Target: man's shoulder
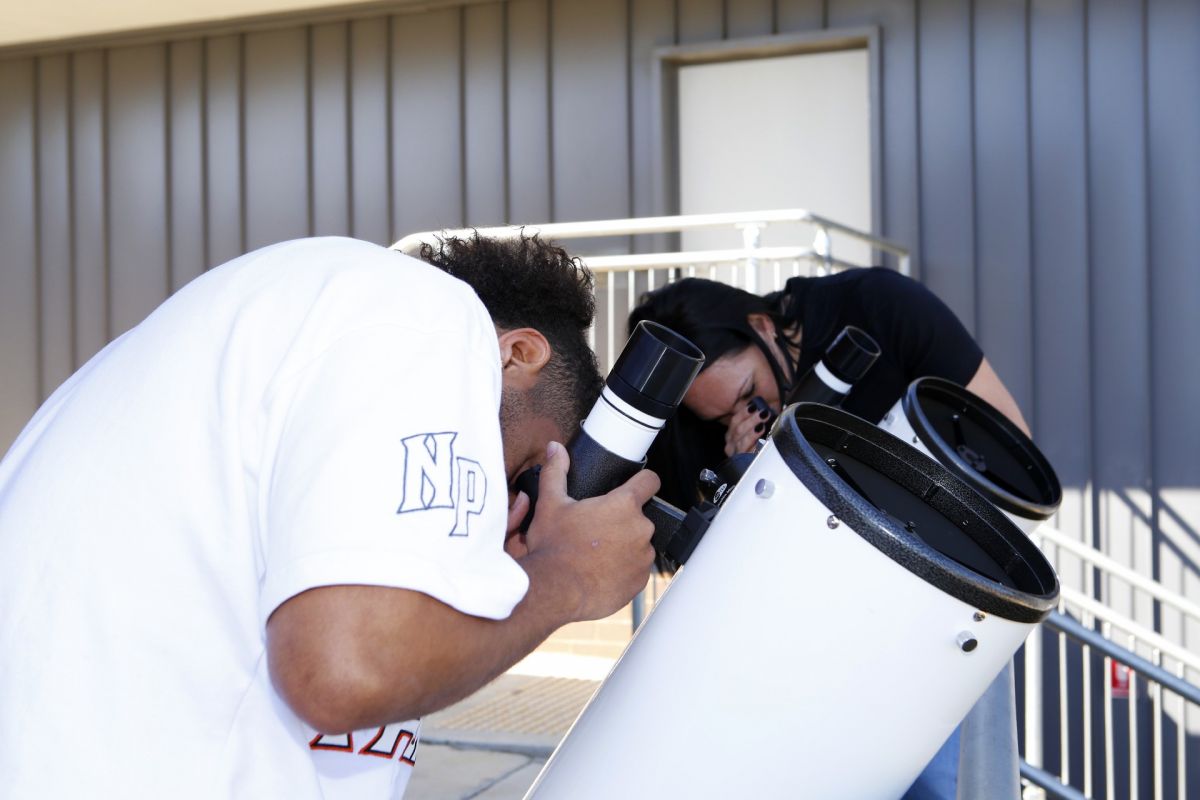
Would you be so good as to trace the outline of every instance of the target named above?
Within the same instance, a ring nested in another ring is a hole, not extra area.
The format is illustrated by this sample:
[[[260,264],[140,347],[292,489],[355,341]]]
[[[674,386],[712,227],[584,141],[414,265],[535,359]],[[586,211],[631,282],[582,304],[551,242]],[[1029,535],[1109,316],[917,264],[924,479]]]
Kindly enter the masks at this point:
[[[490,321],[486,309],[470,286],[425,261],[373,243],[345,237],[315,237],[284,242],[262,250],[265,270],[276,269],[283,292],[292,285],[303,291],[302,284],[307,281],[323,295],[327,304],[365,321],[373,315],[388,319],[428,325],[453,327],[464,315]]]

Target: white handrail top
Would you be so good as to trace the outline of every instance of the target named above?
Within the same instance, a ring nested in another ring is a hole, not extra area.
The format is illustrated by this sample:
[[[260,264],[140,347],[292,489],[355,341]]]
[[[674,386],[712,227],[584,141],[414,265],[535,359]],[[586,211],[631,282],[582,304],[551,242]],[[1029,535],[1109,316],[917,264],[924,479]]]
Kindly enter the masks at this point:
[[[1102,552],[1069,537],[1053,527],[1042,525],[1032,532],[1037,536],[1069,552],[1087,562],[1107,572],[1189,617],[1200,621],[1200,605],[1164,587],[1159,583],[1116,561]]]
[[[670,268],[688,266],[708,266],[733,264],[751,259],[758,259],[766,262],[807,259],[816,260],[825,265],[840,268],[856,268],[860,265],[834,258],[825,258],[810,247],[780,247],[742,249],[689,251],[602,256],[585,256],[580,259],[594,272],[599,273],[626,270]]]
[[[1077,606],[1096,618],[1130,634],[1141,643],[1159,649],[1162,654],[1185,664],[1192,669],[1200,670],[1200,657],[1192,653],[1182,646],[1175,643],[1129,618],[1117,613],[1102,603],[1082,593],[1066,587],[1060,587],[1060,601],[1069,605]]]
[[[812,223],[828,229],[843,232],[869,242],[878,249],[902,256],[909,256],[908,249],[892,241],[866,233],[802,209],[797,208],[746,212],[734,212],[534,224],[471,228],[446,229],[408,234],[390,247],[412,256],[422,243],[433,243],[437,237],[459,237],[470,236],[477,230],[480,235],[493,238],[516,238],[522,230],[531,235],[535,233],[554,239],[678,232],[711,227],[782,223]]]

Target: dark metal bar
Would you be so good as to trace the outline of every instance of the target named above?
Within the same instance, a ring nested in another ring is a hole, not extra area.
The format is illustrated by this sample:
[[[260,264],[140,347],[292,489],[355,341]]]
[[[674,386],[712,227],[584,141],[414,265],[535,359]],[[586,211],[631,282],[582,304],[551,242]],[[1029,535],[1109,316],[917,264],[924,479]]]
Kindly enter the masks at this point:
[[[1112,642],[1068,616],[1059,612],[1053,612],[1043,621],[1044,625],[1064,633],[1138,672],[1144,677],[1154,681],[1192,703],[1200,706],[1200,688],[1185,681],[1147,660]]]
[[[1086,795],[1074,788],[1061,783],[1058,779],[1046,771],[1022,761],[1020,767],[1021,776],[1031,783],[1045,790],[1047,797],[1056,800],[1089,800]]]

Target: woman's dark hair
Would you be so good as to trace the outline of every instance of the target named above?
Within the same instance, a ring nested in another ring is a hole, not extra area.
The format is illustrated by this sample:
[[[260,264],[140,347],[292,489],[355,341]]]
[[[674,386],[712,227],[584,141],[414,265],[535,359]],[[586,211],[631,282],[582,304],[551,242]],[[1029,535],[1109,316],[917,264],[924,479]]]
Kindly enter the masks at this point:
[[[470,285],[484,305],[496,326],[502,329],[533,328],[544,334],[553,351],[534,396],[535,409],[552,417],[566,436],[571,436],[583,418],[587,415],[604,385],[598,364],[586,337],[595,313],[593,274],[579,260],[552,243],[522,233],[516,238],[488,238],[475,231],[470,238],[440,237],[436,244],[422,243],[419,257]]]
[[[781,331],[784,323],[767,299],[726,284],[700,278],[686,278],[642,295],[629,317],[630,331],[639,321],[648,320],[662,324],[696,344],[706,355],[705,368],[724,356],[738,353],[751,346],[758,346],[766,354],[780,384],[785,378],[764,344],[749,323],[750,314],[767,314]],[[685,510],[699,500],[697,478],[701,469],[718,467],[724,460],[724,425],[717,421],[702,420],[682,405],[656,439],[648,454],[648,466],[659,474],[663,484],[658,495]]]

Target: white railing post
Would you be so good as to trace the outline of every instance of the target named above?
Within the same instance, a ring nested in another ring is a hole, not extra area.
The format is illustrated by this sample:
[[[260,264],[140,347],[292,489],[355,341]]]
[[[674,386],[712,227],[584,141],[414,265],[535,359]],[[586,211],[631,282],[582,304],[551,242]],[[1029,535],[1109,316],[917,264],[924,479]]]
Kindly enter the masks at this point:
[[[821,224],[817,224],[813,242],[813,249],[816,255],[822,259],[823,264],[821,268],[821,274],[830,274],[833,265],[832,248],[832,243],[828,228]]]
[[[751,293],[758,294],[758,270],[759,264],[756,253],[760,245],[761,225],[752,223],[738,226],[742,229],[743,246],[747,252],[744,263],[746,272],[744,289]]]
[[[1040,769],[1045,766],[1043,750],[1043,683],[1041,629],[1037,628],[1024,643],[1024,660],[1025,670],[1024,693],[1025,727],[1025,745],[1024,760]]]

